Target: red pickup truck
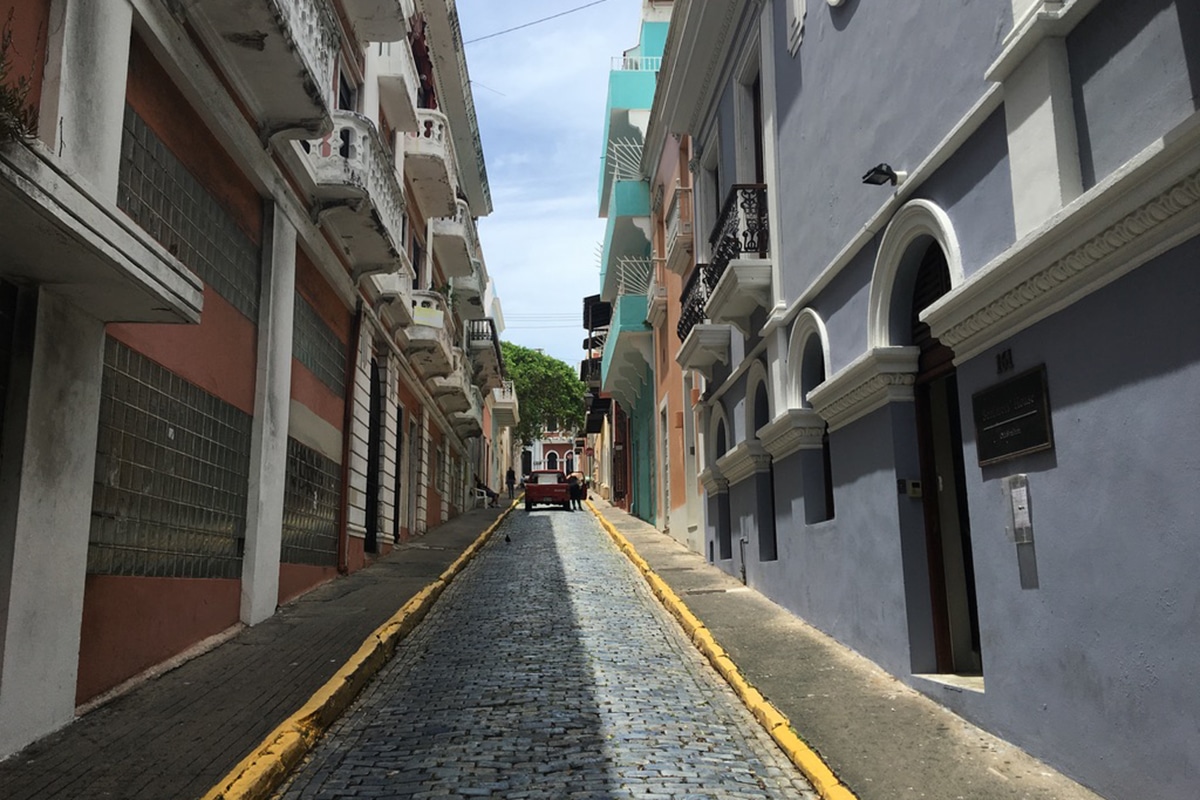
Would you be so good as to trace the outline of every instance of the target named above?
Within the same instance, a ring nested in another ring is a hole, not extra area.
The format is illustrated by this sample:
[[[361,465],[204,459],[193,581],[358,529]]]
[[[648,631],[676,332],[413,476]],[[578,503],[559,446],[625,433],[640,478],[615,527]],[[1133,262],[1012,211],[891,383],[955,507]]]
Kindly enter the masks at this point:
[[[531,510],[536,505],[558,505],[565,509],[570,509],[569,485],[565,473],[555,470],[535,470],[526,478],[524,490],[524,504],[527,511]]]

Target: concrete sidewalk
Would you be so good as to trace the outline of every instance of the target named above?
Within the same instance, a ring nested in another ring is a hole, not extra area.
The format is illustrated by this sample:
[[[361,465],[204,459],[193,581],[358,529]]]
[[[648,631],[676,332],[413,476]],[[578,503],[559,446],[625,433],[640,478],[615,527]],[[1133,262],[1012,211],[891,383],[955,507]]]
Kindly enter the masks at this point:
[[[472,510],[402,545],[370,567],[323,585],[280,610],[273,618],[242,632],[208,652],[77,719],[74,723],[0,763],[0,799],[29,800],[114,798],[120,800],[181,800],[200,797],[227,774],[273,730],[307,701],[354,654],[373,631],[450,566],[509,506]]]
[[[905,797],[951,800],[1098,800],[1098,796],[1013,746],[973,726],[723,572],[654,527],[601,500],[592,499],[595,506],[700,621],[734,662],[743,677],[785,715],[801,738],[860,800],[894,800]]]

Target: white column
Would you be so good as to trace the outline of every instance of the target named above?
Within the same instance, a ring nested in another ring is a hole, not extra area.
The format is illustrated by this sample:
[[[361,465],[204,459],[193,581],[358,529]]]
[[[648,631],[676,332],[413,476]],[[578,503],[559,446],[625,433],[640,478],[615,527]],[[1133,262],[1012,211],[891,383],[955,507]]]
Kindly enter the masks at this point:
[[[285,215],[270,205],[266,213],[267,238],[262,255],[262,284],[259,310],[255,404],[252,432],[248,502],[241,589],[240,618],[245,624],[254,625],[272,616],[278,603],[279,576],[289,420],[294,307],[296,231]]]
[[[1004,80],[1005,110],[1007,127],[1016,235],[1018,239],[1037,229],[1050,217],[1082,193],[1082,182],[1066,45],[1063,38],[1044,39]]]
[[[46,67],[39,112],[40,136],[68,168],[81,176],[97,190],[99,200],[116,203],[133,11],[128,0],[54,0],[51,10]]]
[[[104,343],[104,325],[47,290],[23,292],[19,309],[0,460],[0,757],[8,754],[73,720],[95,464]]]

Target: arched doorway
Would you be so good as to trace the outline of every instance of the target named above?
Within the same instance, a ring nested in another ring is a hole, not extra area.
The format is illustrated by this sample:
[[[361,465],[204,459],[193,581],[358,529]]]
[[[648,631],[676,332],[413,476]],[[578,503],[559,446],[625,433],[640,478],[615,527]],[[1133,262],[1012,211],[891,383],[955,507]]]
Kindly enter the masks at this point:
[[[982,673],[981,647],[966,490],[959,403],[953,352],[932,336],[928,325],[919,320],[920,313],[952,288],[946,256],[937,242],[927,245],[915,275],[909,316],[910,342],[921,350],[914,390],[930,588],[932,605],[934,644],[938,672],[977,675]]]

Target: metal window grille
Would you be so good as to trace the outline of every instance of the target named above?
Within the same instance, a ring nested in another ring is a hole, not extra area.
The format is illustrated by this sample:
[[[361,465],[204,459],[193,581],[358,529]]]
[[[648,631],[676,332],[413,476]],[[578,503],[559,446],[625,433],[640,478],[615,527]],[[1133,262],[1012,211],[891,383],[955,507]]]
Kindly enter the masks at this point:
[[[260,285],[260,248],[235,224],[234,219],[216,199],[202,186],[135,112],[126,105],[117,205],[157,241],[249,319],[257,320]]]
[[[340,468],[333,460],[289,437],[287,443],[286,478],[282,535],[281,561],[285,563],[333,566],[337,565],[340,485]]]
[[[251,434],[251,417],[109,337],[106,343],[87,571],[93,574],[210,578],[239,578],[245,525]]]
[[[293,355],[340,398],[345,396],[346,348],[316,311],[298,292],[295,299]]]

